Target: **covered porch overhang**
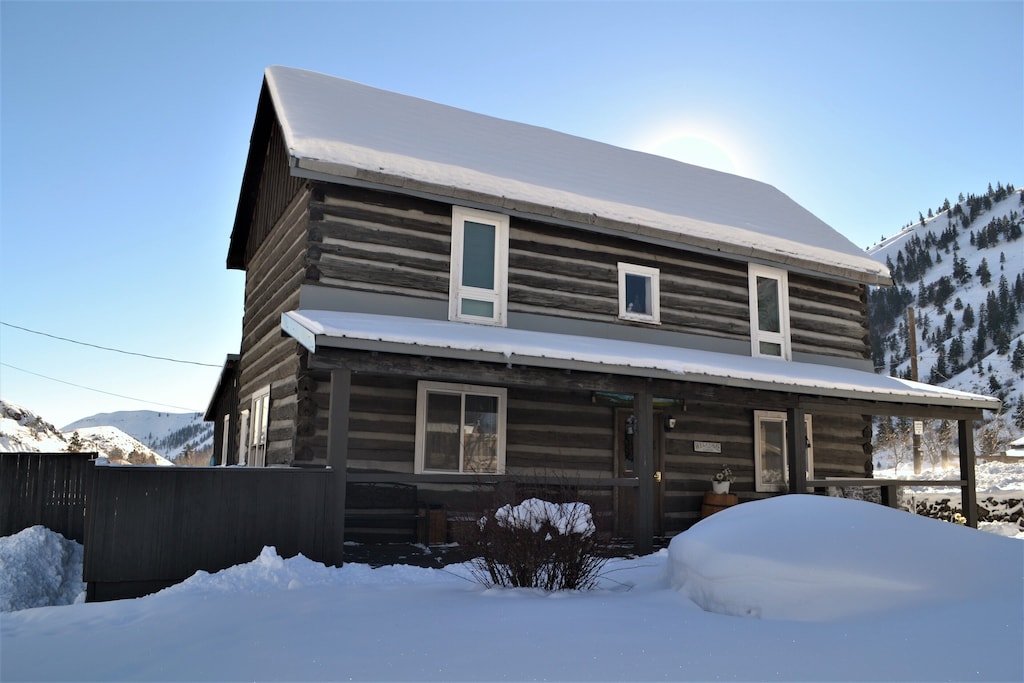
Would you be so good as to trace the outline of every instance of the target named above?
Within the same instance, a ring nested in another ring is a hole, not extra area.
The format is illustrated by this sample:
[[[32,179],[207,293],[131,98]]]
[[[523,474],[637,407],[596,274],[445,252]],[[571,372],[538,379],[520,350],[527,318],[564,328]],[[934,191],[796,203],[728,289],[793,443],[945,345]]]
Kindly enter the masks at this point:
[[[981,418],[984,410],[999,410],[1000,400],[843,367],[757,358],[643,343],[414,318],[327,311],[301,310],[282,314],[282,329],[309,351],[309,369],[332,372],[328,462],[341,475],[337,494],[344,498],[349,400],[351,373],[400,374],[441,381],[465,381],[469,361],[475,381],[511,386],[625,392],[633,394],[639,434],[653,431],[653,398],[657,396],[785,411],[788,416],[790,491],[796,493],[837,483],[806,479],[807,455],[803,427],[805,413],[835,412],[957,420],[959,427],[961,479],[950,483],[961,486],[967,523],[977,526],[974,468],[973,421]],[[635,530],[638,553],[651,550],[654,535],[646,511],[652,504],[654,474],[650,449],[641,438],[636,456],[637,526]]]

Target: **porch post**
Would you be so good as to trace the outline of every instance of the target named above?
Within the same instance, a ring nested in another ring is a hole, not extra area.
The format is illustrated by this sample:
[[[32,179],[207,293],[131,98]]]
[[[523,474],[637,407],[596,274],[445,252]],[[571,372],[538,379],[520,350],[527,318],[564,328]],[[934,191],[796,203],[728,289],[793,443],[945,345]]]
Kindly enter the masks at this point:
[[[958,423],[959,434],[958,438],[960,467],[960,477],[965,483],[962,487],[962,500],[963,514],[967,520],[967,525],[973,528],[978,528],[978,516],[975,465],[976,458],[973,434],[973,420],[961,419]]]
[[[649,385],[645,382],[634,396],[634,410],[637,420],[634,442],[635,470],[638,482],[634,520],[635,549],[638,555],[644,555],[653,552],[654,477],[653,458],[654,425],[653,416],[653,400]]]
[[[342,567],[344,556],[346,492],[347,478],[347,459],[351,386],[351,372],[347,369],[336,369],[331,371],[327,456],[328,465],[331,469],[328,486],[328,504],[327,509],[330,519],[327,528],[327,543],[328,553],[335,566]]]
[[[802,408],[792,407],[787,410],[787,416],[786,445],[789,475],[789,493],[807,493],[807,439],[805,417],[805,412]]]

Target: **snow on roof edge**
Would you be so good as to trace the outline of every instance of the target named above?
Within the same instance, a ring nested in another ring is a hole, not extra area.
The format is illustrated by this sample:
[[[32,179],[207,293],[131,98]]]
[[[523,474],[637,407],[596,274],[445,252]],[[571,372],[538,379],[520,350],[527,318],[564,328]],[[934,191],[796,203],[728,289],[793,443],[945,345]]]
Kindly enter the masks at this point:
[[[998,399],[847,368],[752,357],[627,341],[468,324],[456,322],[383,315],[312,310],[299,310],[282,313],[282,329],[315,353],[319,348],[335,346],[359,348],[358,342],[392,345],[414,354],[417,348],[457,352],[455,358],[471,353],[493,354],[498,360],[550,368],[570,362],[596,366],[604,373],[612,366],[623,374],[646,375],[657,372],[669,379],[803,393],[893,403],[909,403],[997,411],[1002,404]]]

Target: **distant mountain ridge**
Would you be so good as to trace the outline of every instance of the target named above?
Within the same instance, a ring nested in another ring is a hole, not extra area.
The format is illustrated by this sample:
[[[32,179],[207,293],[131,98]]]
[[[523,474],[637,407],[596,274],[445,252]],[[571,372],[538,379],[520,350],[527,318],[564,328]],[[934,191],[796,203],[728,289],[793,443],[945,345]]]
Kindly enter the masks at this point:
[[[128,434],[115,427],[108,426],[84,427],[62,433],[50,423],[29,410],[8,401],[0,399],[0,452],[44,452],[49,453],[72,452],[94,452],[113,463],[158,465],[167,466],[173,463]]]
[[[995,453],[1024,432],[1024,240],[1022,236],[1024,197],[1022,190],[997,183],[982,195],[960,195],[956,203],[947,200],[912,224],[868,249],[868,254],[889,266],[896,284],[890,288],[873,288],[868,295],[872,356],[877,373],[911,378],[911,353],[907,308],[915,308],[918,380],[950,388],[1000,397],[1004,410],[982,428],[978,446],[980,453]]]
[[[143,410],[141,411],[121,411],[97,414],[77,420],[63,427],[60,431],[69,432],[85,428],[105,426],[115,427],[132,436],[162,456],[172,461],[185,454],[212,451],[214,425],[203,421],[203,413],[172,413]]]

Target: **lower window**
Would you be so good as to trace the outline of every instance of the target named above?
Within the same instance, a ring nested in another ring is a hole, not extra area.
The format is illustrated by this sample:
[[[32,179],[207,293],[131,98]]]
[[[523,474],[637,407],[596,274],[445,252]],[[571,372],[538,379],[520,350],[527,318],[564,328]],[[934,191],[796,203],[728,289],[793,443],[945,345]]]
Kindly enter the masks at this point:
[[[787,425],[787,416],[786,412],[766,411],[754,411],[755,433],[755,490],[768,492],[786,490],[789,478],[786,429]],[[805,423],[807,439],[807,478],[813,478],[812,420],[810,415],[805,415]]]
[[[418,385],[415,472],[504,474],[505,466],[505,407],[507,391],[501,388],[421,381]]]

